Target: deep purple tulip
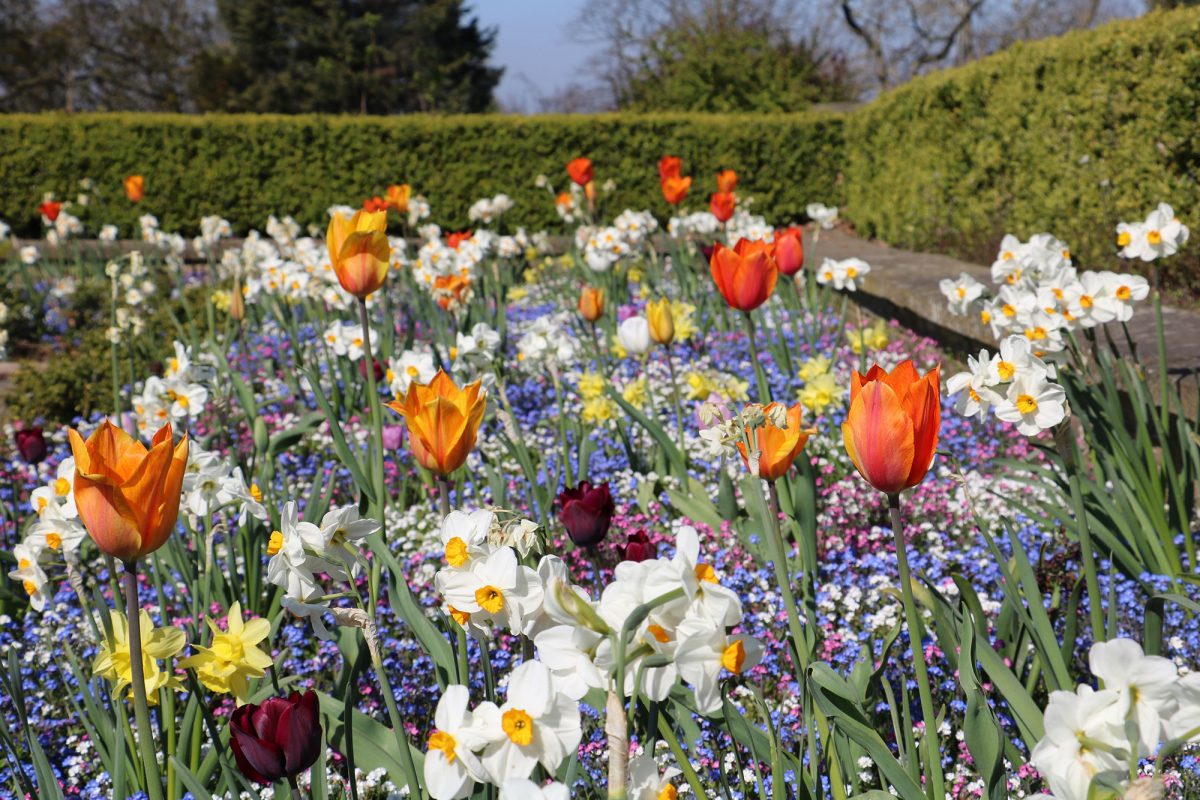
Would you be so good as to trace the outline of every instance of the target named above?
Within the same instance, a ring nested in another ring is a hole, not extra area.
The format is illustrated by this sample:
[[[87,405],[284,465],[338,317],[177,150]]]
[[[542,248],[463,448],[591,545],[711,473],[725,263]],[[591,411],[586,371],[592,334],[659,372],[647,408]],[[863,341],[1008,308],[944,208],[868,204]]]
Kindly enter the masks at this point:
[[[379,359],[371,359],[374,367],[375,379],[378,384],[385,376],[385,370]],[[361,376],[366,379],[367,375],[366,368],[366,358],[361,358],[358,363],[358,369]]]
[[[293,691],[288,698],[278,697],[269,698],[260,705],[248,704],[235,709],[230,719],[231,745],[239,770],[249,779],[265,784],[294,777],[310,767],[316,760],[323,744],[316,693],[310,690],[302,694]]]
[[[38,464],[46,458],[48,451],[42,427],[30,427],[15,432],[14,436],[16,446],[23,460],[29,464]]]
[[[622,549],[622,561],[639,562],[655,559],[657,555],[657,548],[643,529],[638,529],[629,535],[625,544]]]
[[[574,488],[565,489],[557,498],[560,507],[559,518],[574,543],[581,547],[591,547],[602,541],[608,532],[615,507],[608,482],[594,486],[586,480]]]

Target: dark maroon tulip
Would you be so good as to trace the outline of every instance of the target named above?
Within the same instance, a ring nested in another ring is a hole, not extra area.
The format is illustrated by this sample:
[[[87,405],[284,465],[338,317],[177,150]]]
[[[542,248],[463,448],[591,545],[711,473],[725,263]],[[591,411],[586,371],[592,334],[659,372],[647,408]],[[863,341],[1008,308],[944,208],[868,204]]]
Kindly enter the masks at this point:
[[[230,720],[231,744],[239,770],[249,779],[265,784],[294,777],[310,767],[317,758],[323,745],[323,736],[319,718],[317,695],[310,690],[302,694],[293,691],[288,698],[272,697],[260,705],[248,704],[235,709]]]
[[[629,535],[625,544],[622,549],[622,561],[639,562],[655,559],[657,555],[657,548],[643,529],[638,529]]]
[[[42,427],[32,427],[16,431],[14,435],[16,446],[23,460],[29,464],[37,464],[44,460],[48,451]]]
[[[372,359],[375,375],[375,379],[377,383],[383,380],[385,373],[385,371],[383,366],[378,359]],[[361,376],[365,379],[367,376],[365,359],[360,359],[358,363],[358,369]]]
[[[577,546],[586,547],[594,546],[603,540],[608,531],[615,508],[608,482],[595,486],[585,480],[573,489],[569,488],[560,493],[557,499],[560,507],[559,518],[572,540]]]

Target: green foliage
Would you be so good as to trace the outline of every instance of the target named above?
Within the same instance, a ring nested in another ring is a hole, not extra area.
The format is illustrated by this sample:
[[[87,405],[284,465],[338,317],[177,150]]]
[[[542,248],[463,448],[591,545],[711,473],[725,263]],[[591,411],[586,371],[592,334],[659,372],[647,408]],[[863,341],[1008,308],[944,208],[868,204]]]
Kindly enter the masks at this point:
[[[207,49],[199,58],[191,91],[201,111],[223,111],[403,113],[420,111],[479,112],[488,110],[502,70],[486,65],[495,39],[495,30],[480,28],[477,18],[470,18],[462,0],[367,0],[363,2],[290,0],[217,0],[221,21],[230,34],[230,44]]]
[[[864,233],[896,245],[945,250],[988,262],[1005,231],[1024,237],[1048,229],[1072,245],[1077,260],[1091,269],[1116,267],[1113,224],[1120,219],[1140,219],[1160,201],[1169,201],[1194,230],[1199,223],[1200,129],[1196,124],[1200,103],[1200,11],[1161,12],[1058,38],[1020,44],[974,64],[917,79],[879,98],[847,119],[846,213]],[[1200,283],[1196,256],[1168,260],[1164,277],[1173,286],[1195,289]]]
[[[687,207],[705,207],[716,170],[733,167],[740,175],[739,190],[755,199],[756,208],[780,221],[801,219],[808,201],[840,202],[838,167],[842,161],[842,117],[832,114],[740,115],[450,116],[356,117],[90,114],[0,116],[0,173],[6,176],[0,196],[0,216],[18,232],[37,233],[40,224],[36,207],[45,191],[73,200],[81,177],[93,179],[90,204],[70,207],[94,233],[103,223],[118,223],[124,235],[134,235],[139,214],[157,214],[165,230],[196,231],[201,215],[219,214],[232,221],[239,232],[262,227],[270,214],[290,214],[303,224],[326,225],[326,208],[335,203],[359,204],[364,197],[383,192],[389,183],[407,182],[431,201],[434,220],[451,229],[469,226],[467,210],[475,200],[504,191],[516,202],[512,216],[530,230],[561,225],[550,194],[534,185],[534,176],[545,173],[560,190],[566,185],[565,162],[584,153],[594,160],[597,185],[614,179],[616,191],[602,199],[605,213],[615,214],[628,207],[668,212],[657,181],[656,162],[665,153],[680,154],[695,182]],[[146,197],[140,205],[129,204],[120,188],[123,177],[136,172],[146,177]]]

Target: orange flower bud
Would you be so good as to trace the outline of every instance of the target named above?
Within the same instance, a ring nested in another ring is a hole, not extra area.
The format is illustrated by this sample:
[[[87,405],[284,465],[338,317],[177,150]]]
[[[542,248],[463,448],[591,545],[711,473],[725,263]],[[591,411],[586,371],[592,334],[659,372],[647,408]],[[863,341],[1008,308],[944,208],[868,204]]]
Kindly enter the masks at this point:
[[[128,199],[133,203],[138,203],[144,198],[144,179],[142,175],[135,174],[127,177],[123,180],[124,189]]]
[[[391,251],[386,233],[387,211],[357,211],[350,220],[339,214],[332,215],[327,232],[327,246],[332,266],[343,288],[349,293],[360,299],[364,299],[383,285],[388,272]]]
[[[724,223],[731,219],[733,215],[735,207],[735,196],[730,192],[720,191],[711,195],[710,202],[710,211],[719,222]]]
[[[670,176],[663,180],[661,186],[664,197],[670,205],[675,205],[681,203],[686,196],[693,180],[689,177]]]
[[[661,182],[665,182],[669,178],[679,178],[681,175],[682,162],[680,158],[675,156],[664,155],[658,163],[658,171]]]
[[[774,255],[780,272],[790,277],[796,274],[803,267],[804,253],[803,248],[802,229],[793,227],[785,229],[776,229],[774,240]]]
[[[787,410],[787,423],[785,428],[777,427],[769,421],[770,412],[782,404],[774,402],[765,407],[768,418],[764,425],[758,428],[755,432],[760,453],[758,469],[760,478],[767,480],[774,480],[784,475],[804,448],[810,436],[816,433],[816,428],[806,428],[802,426],[802,406],[798,402]],[[739,442],[737,446],[745,463],[749,465],[745,443]]]
[[[778,269],[768,243],[741,239],[733,250],[717,242],[710,260],[710,271],[718,289],[730,307],[744,311],[750,311],[760,306],[771,296],[778,278]]]
[[[894,494],[920,483],[930,468],[938,442],[940,425],[940,365],[923,376],[919,376],[911,360],[906,360],[888,374],[876,364],[864,375],[854,372],[852,377],[850,410],[842,427],[845,449],[862,477],[879,491]]]
[[[595,322],[603,315],[605,302],[603,289],[587,286],[581,290],[578,306],[581,315],[587,322]]]
[[[385,197],[387,207],[396,211],[400,214],[406,214],[409,210],[409,204],[411,197],[411,187],[407,184],[394,185],[388,185]]]
[[[731,169],[721,170],[717,175],[716,180],[718,192],[725,193],[731,193],[735,191],[737,185],[738,179],[737,173]]]
[[[102,552],[128,563],[156,550],[164,544],[175,526],[181,497],[182,483],[188,460],[188,440],[186,435],[176,446],[169,423],[158,431],[149,450],[123,430],[107,420],[85,441],[75,429],[68,431],[76,468],[74,495],[79,515],[92,539]]]
[[[388,403],[388,407],[405,417],[408,426],[411,451],[418,463],[435,473],[444,476],[451,474],[465,463],[467,456],[474,447],[486,405],[486,396],[481,393],[480,382],[476,381],[460,389],[444,371],[440,370],[429,384],[411,383],[405,397]]]
[[[593,166],[591,160],[584,157],[580,157],[575,159],[568,163],[566,169],[572,181],[581,186],[585,186],[593,180]]]
[[[670,301],[665,297],[648,303],[646,309],[646,315],[651,336],[658,344],[669,345],[674,339],[674,324]]]

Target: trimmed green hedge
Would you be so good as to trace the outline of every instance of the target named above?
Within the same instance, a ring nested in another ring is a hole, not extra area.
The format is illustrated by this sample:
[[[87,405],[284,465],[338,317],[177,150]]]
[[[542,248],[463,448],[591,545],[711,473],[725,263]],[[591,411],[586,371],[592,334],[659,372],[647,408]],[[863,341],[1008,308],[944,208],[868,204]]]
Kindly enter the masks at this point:
[[[951,252],[990,263],[1003,232],[1024,236],[1048,229],[1070,243],[1082,264],[1099,268],[1115,266],[1115,222],[1142,218],[1159,201],[1169,202],[1198,237],[1200,229],[1200,8],[1149,15],[1058,38],[1022,44],[970,65],[918,79],[885,95],[847,117],[846,214],[863,233],[896,245]],[[1165,279],[1177,288],[1200,289],[1200,262],[1194,243],[1187,254],[1165,261]]]
[[[664,153],[679,154],[695,182],[685,207],[705,208],[719,168],[737,169],[742,187],[772,219],[800,219],[808,201],[839,202],[843,118],[835,114],[808,113],[769,115],[726,115],[462,116],[332,117],[308,116],[92,114],[0,116],[0,217],[20,232],[39,231],[37,207],[45,191],[73,201],[85,176],[94,182],[89,205],[70,208],[94,231],[109,221],[132,233],[139,213],[157,214],[165,230],[194,231],[202,214],[221,214],[240,231],[263,226],[269,214],[292,214],[299,222],[325,224],[327,207],[335,203],[359,204],[365,196],[382,193],[389,183],[408,182],[431,202],[433,220],[449,228],[468,227],[467,209],[475,200],[504,191],[515,200],[514,221],[532,230],[560,224],[551,197],[533,184],[538,173],[548,175],[560,192],[567,187],[566,162],[579,154],[593,158],[598,185],[612,178],[618,188],[605,202],[612,215],[627,207],[667,212],[658,185],[656,163]],[[133,172],[146,176],[146,199],[135,207],[123,196],[122,179]]]

